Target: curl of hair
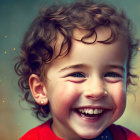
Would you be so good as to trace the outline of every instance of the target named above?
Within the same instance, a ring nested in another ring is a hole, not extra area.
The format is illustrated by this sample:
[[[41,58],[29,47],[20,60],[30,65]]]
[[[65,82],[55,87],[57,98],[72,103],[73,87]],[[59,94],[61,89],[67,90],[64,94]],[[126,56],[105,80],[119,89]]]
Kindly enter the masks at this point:
[[[33,99],[30,93],[30,90],[28,80],[31,74],[37,74],[43,80],[44,69],[43,69],[45,65],[49,65],[52,60],[55,51],[56,43],[58,36],[59,32],[64,38],[62,43],[60,47],[60,50],[58,54],[55,58],[59,57],[61,55],[67,55],[71,48],[71,39],[73,38],[72,33],[73,35],[73,30],[77,28],[86,30],[90,32],[84,36],[81,40],[76,40],[89,44],[95,43],[96,39],[92,42],[86,42],[85,39],[95,34],[97,39],[96,29],[101,26],[109,27],[111,31],[111,36],[107,39],[103,41],[97,41],[105,44],[110,44],[117,40],[120,35],[122,35],[127,38],[129,54],[128,59],[127,65],[128,71],[128,76],[133,78],[137,77],[130,72],[130,63],[137,50],[138,43],[133,37],[132,33],[131,28],[130,20],[126,17],[125,13],[121,11],[118,11],[112,6],[100,3],[95,3],[91,1],[87,0],[81,2],[77,2],[73,4],[63,5],[53,5],[48,8],[44,8],[35,19],[32,23],[29,29],[25,35],[23,42],[21,46],[21,53],[19,57],[18,61],[15,66],[15,72],[20,76],[18,83],[24,95],[24,99],[29,103],[33,105],[33,110],[36,115],[38,119],[47,117],[50,111],[49,108],[49,104],[45,106],[38,105]],[[62,53],[64,48],[64,44],[67,47],[66,51]]]

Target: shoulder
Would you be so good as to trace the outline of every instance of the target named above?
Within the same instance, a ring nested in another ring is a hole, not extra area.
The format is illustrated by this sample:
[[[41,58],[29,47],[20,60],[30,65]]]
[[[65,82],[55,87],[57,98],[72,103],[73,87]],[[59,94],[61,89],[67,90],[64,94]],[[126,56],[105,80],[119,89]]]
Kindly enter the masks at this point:
[[[140,137],[135,133],[127,128],[126,128],[123,126],[113,124],[109,127],[112,134],[114,140],[118,140],[116,139],[123,140],[140,140]]]
[[[43,135],[50,134],[46,132],[49,131],[51,131],[50,126],[50,120],[46,122],[30,130],[22,136],[19,140],[39,140],[41,136],[42,137],[46,137]]]

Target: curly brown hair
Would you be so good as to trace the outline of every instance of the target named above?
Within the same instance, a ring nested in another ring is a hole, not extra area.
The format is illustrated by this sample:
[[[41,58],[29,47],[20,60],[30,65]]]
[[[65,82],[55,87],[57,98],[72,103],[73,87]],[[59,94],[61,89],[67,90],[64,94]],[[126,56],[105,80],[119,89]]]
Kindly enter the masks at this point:
[[[58,54],[55,59],[60,56],[66,55],[70,52],[71,46],[71,42],[73,35],[73,30],[77,28],[82,29],[89,31],[80,41],[84,43],[90,43],[83,41],[87,38],[95,34],[97,39],[96,29],[101,26],[109,27],[111,31],[111,36],[107,39],[103,41],[98,41],[101,43],[110,44],[117,40],[120,35],[123,35],[127,39],[129,54],[127,65],[128,72],[127,75],[131,78],[137,77],[130,72],[130,65],[132,58],[137,50],[138,44],[132,35],[132,31],[130,21],[126,16],[123,11],[118,11],[115,7],[101,3],[96,3],[89,0],[77,2],[74,3],[57,5],[53,5],[47,8],[43,8],[39,13],[39,15],[35,18],[26,34],[21,47],[21,52],[19,58],[18,56],[18,61],[15,66],[15,71],[20,77],[18,82],[19,86],[23,92],[25,100],[34,106],[32,108],[38,119],[45,118],[47,117],[50,111],[49,108],[49,103],[45,106],[40,105],[35,102],[31,95],[28,81],[31,74],[37,74],[42,81],[45,73],[44,70],[44,66],[49,64],[53,59],[54,54],[56,47],[56,43],[58,36],[58,32],[64,37]],[[64,46],[68,46],[64,53]],[[93,43],[97,40],[95,38],[94,42],[90,42]]]

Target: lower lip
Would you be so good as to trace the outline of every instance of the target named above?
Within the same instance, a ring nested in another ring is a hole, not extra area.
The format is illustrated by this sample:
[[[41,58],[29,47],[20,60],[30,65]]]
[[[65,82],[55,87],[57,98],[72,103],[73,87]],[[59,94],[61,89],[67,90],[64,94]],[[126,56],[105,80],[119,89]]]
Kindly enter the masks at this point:
[[[93,117],[89,118],[91,117],[81,116],[78,112],[74,111],[74,112],[78,117],[87,122],[91,122],[89,123],[94,122],[96,122],[100,120],[108,111],[107,110],[105,111],[100,115],[98,115],[98,116],[94,118]]]

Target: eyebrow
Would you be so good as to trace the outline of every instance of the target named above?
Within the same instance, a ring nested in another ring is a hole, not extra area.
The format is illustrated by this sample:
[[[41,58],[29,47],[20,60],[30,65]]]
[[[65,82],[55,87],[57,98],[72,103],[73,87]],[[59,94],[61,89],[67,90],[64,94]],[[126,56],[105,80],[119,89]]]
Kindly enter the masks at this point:
[[[124,72],[125,70],[125,68],[123,66],[119,65],[115,65],[117,64],[113,65],[110,65],[106,67],[112,68],[119,69]]]
[[[71,69],[76,69],[85,67],[89,67],[85,64],[74,64],[76,65],[71,65],[61,69],[59,72],[66,71],[64,70]]]

